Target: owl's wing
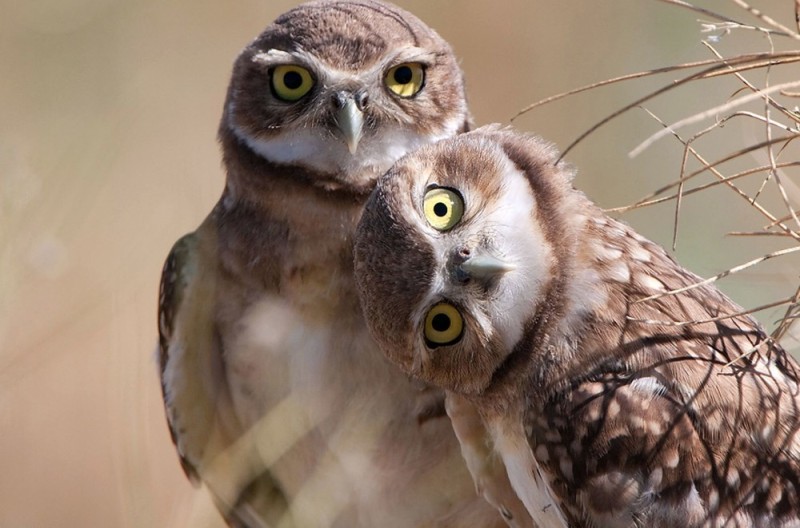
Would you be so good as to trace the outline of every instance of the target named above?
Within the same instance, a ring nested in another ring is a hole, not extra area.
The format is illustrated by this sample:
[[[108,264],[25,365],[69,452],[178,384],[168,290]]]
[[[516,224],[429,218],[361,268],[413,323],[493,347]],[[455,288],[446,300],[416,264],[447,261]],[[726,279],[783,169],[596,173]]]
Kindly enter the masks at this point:
[[[184,312],[189,310],[185,301],[195,283],[198,267],[197,235],[192,232],[179,239],[173,246],[163,266],[160,285],[158,313],[159,342],[158,353],[162,391],[170,434],[179,454],[182,467],[187,476],[195,483],[199,483],[199,475],[195,466],[202,457],[184,435],[195,427],[187,425],[188,421],[195,422],[199,417],[199,423],[192,424],[200,427],[213,421],[207,397],[196,398],[195,394],[204,392],[196,385],[205,375],[192,357],[193,349],[187,350],[187,337],[191,339],[191,330],[188,335],[185,329],[178,326]],[[210,316],[206,324],[201,326],[211,326]]]
[[[691,358],[693,346],[688,346],[683,357],[655,360],[652,365],[633,372],[608,366],[596,369],[588,378],[563,393],[559,402],[552,405],[551,418],[533,422],[531,446],[536,456],[559,477],[553,485],[559,495],[570,496],[583,506],[585,513],[599,525],[621,518],[630,523],[643,522],[647,525],[677,525],[679,520],[689,520],[689,527],[706,519],[736,519],[735,526],[779,513],[783,516],[800,516],[800,442],[796,380],[784,385],[780,378],[788,375],[779,362],[760,368],[722,368],[722,363]],[[681,378],[671,376],[668,366],[685,370]],[[651,349],[657,357],[663,354]]]
[[[715,288],[703,287],[646,301],[638,301],[651,295],[654,276],[668,291],[698,282],[698,278],[674,263],[661,249],[641,244],[636,247],[647,252],[646,262],[629,261],[627,273],[618,273],[625,283],[610,288],[610,309],[587,326],[581,365],[561,391],[556,391],[541,414],[529,416],[530,443],[535,455],[555,476],[555,492],[581,506],[570,514],[603,525],[613,522],[646,526],[695,526],[710,520],[738,526],[758,525],[774,518],[776,527],[800,516],[800,388],[797,363],[777,345],[769,343],[761,327],[732,302]]]
[[[228,524],[235,527],[272,526],[282,522],[286,526],[288,506],[282,490],[271,474],[252,458],[250,438],[230,424],[230,412],[220,341],[214,316],[218,279],[216,232],[212,217],[195,232],[185,235],[175,243],[164,264],[159,295],[159,359],[162,389],[168,423],[184,471],[195,484],[205,483]]]

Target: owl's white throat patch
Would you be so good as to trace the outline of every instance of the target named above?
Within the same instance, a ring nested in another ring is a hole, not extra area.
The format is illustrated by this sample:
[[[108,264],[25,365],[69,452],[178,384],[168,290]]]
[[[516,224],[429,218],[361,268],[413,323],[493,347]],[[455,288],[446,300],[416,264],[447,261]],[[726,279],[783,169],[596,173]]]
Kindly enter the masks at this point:
[[[256,153],[272,163],[288,165],[298,165],[317,172],[343,175],[343,180],[356,185],[365,185],[385,172],[402,156],[422,146],[455,135],[464,119],[450,119],[439,134],[420,135],[411,128],[397,124],[384,125],[375,130],[367,132],[359,144],[355,153],[351,154],[344,140],[328,132],[310,128],[293,129],[288,127],[275,136],[266,138],[254,136],[236,124],[234,118],[230,118],[229,125],[234,134]],[[231,107],[228,115],[235,115]]]
[[[521,337],[525,323],[534,313],[538,299],[547,279],[552,273],[551,267],[553,259],[552,250],[536,219],[535,212],[537,205],[533,191],[525,175],[507,159],[507,166],[503,172],[505,177],[501,194],[491,209],[486,211],[485,223],[493,226],[501,253],[509,258],[516,268],[505,275],[500,283],[501,292],[493,306],[495,312],[492,316],[506,346],[510,350]]]

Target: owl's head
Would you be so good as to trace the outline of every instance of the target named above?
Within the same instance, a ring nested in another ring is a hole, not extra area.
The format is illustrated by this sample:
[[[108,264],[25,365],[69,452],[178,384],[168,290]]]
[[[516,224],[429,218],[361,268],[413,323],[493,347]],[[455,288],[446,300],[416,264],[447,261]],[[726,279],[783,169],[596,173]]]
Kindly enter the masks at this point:
[[[399,160],[379,181],[367,204],[358,229],[355,250],[355,270],[363,310],[372,333],[384,353],[402,369],[417,378],[463,394],[478,394],[488,385],[536,319],[562,271],[570,229],[556,209],[571,198],[571,171],[556,163],[558,155],[553,147],[539,139],[493,128],[483,128],[423,148]]]
[[[371,183],[400,156],[418,147],[464,130],[469,120],[460,69],[450,47],[437,33],[411,14],[390,4],[372,0],[328,0],[305,3],[280,16],[240,54],[235,63],[220,131],[221,137],[231,136],[272,163],[300,166],[317,172],[342,175],[344,185]]]

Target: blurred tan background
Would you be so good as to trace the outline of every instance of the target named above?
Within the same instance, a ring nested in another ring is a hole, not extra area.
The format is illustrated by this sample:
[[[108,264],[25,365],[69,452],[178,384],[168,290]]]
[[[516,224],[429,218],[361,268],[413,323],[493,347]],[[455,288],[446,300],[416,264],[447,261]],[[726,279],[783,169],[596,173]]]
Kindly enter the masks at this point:
[[[0,527],[212,527],[219,523],[203,491],[195,491],[183,477],[165,424],[155,363],[157,289],[161,265],[175,238],[199,225],[222,191],[223,177],[215,135],[230,68],[236,53],[277,15],[298,2],[284,0],[237,1],[0,0],[0,441]],[[397,0],[449,39],[462,61],[476,124],[507,121],[524,105],[568,89],[624,73],[709,57],[695,14],[651,0],[614,0],[603,2],[548,0]],[[641,110],[635,110],[592,135],[568,156],[580,169],[577,185],[606,208],[628,203],[678,176],[682,148],[668,138],[632,161],[626,154],[659,126]],[[757,228],[766,223],[727,191],[716,191],[685,200],[677,259],[704,277],[788,244],[771,239],[723,238],[725,231]],[[607,88],[548,105],[518,119],[514,126],[539,133],[563,147],[605,114],[674,78],[668,76]],[[721,283],[740,304],[751,306],[792,294],[797,283],[797,259],[776,261]],[[739,86],[732,80],[690,88],[647,105],[670,121],[722,102]],[[668,246],[673,212],[669,205],[625,216],[644,234]],[[756,142],[764,128],[731,122],[721,142],[704,144],[709,160],[745,141]],[[718,46],[728,54],[738,49],[769,50],[763,35],[725,36]],[[774,0],[757,4],[788,25],[792,22],[791,1]],[[747,18],[729,2],[696,0],[699,5]],[[775,308],[758,314],[761,320],[771,325],[784,311]]]

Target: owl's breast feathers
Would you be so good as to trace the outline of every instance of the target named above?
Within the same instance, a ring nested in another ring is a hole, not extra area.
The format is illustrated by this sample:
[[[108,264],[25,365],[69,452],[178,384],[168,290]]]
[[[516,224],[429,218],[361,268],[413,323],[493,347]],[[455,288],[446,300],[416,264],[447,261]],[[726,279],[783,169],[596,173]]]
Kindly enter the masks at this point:
[[[702,286],[671,295],[657,295],[700,282],[699,278],[677,265],[663,249],[609,218],[587,220],[588,239],[577,258],[586,268],[575,271],[597,278],[594,288],[584,293],[595,301],[584,301],[582,316],[570,319],[571,333],[551,344],[565,355],[564,367],[549,378],[540,378],[548,388],[530,387],[525,425],[535,457],[548,469],[554,489],[578,525],[602,525],[612,519],[650,526],[705,526],[730,519],[734,526],[795,526],[800,515],[800,396],[797,364],[779,345],[769,342],[763,330],[748,315],[734,315],[743,310],[713,287]]]

